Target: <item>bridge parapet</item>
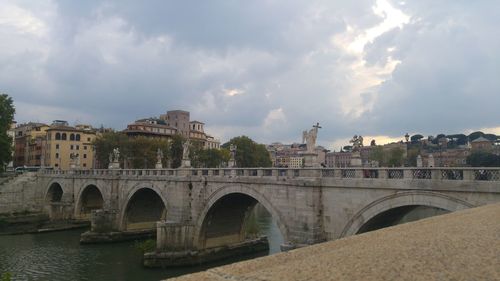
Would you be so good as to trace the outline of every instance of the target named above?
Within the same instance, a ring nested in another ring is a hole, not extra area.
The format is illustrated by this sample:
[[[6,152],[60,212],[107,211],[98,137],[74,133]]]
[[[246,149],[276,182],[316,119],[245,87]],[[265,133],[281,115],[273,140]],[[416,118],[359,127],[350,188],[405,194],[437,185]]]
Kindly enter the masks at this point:
[[[302,168],[298,169],[282,168],[220,168],[162,169],[120,169],[116,170],[106,169],[80,170],[41,170],[38,175],[53,177],[111,177],[115,176],[130,177],[182,177],[195,176],[236,178],[241,177],[282,178],[326,178],[349,179],[407,179],[430,180],[473,181],[500,181],[500,168],[482,167],[478,168],[464,167],[413,168],[403,167],[399,168]]]

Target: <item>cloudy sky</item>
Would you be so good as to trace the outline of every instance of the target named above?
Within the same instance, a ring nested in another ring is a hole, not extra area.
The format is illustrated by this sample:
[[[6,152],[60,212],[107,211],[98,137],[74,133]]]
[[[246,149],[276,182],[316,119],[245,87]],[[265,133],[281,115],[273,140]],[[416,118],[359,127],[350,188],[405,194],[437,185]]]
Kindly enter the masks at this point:
[[[500,1],[430,0],[406,1],[378,0],[339,1],[286,0],[248,1],[221,0],[205,1],[56,1],[48,0],[18,1],[2,0],[0,4],[0,91],[14,97],[18,122],[34,121],[47,122],[56,119],[122,129],[135,119],[159,115],[170,109],[188,109],[193,119],[204,121],[208,132],[225,141],[230,137],[245,134],[260,142],[300,142],[302,132],[318,122],[323,126],[317,140],[331,150],[336,149],[355,134],[362,134],[366,140],[376,137],[379,143],[393,139],[400,140],[406,132],[428,134],[467,132],[479,129],[500,134],[500,17]]]

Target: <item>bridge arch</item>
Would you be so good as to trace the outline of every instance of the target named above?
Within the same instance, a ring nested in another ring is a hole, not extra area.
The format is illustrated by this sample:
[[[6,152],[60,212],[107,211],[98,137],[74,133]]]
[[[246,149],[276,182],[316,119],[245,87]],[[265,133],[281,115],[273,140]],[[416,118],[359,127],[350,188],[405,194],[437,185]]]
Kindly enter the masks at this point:
[[[90,219],[90,215],[92,210],[103,209],[104,205],[104,193],[102,188],[96,184],[85,184],[78,194],[77,199],[75,206],[75,217],[85,219]]]
[[[258,203],[260,203],[271,215],[276,221],[278,227],[283,237],[284,241],[288,241],[288,228],[284,222],[283,217],[276,207],[263,195],[253,188],[249,186],[240,184],[234,184],[232,185],[224,186],[213,192],[204,205],[204,207],[197,217],[194,232],[194,238],[193,245],[200,249],[211,247],[206,242],[206,231],[208,230],[207,225],[212,220],[221,222],[221,220],[213,217],[217,216],[217,212],[223,211],[224,204],[227,207],[235,207],[237,208],[230,211],[234,214],[233,221],[237,221],[241,224],[234,227],[242,229],[245,220],[246,212]],[[238,203],[231,205],[231,201]]]
[[[380,198],[371,203],[362,209],[357,213],[349,221],[341,233],[340,238],[356,234],[360,232],[364,227],[375,219],[379,218],[385,214],[390,214],[391,211],[402,211],[409,210],[410,207],[424,206],[442,210],[449,212],[470,208],[475,206],[465,201],[446,195],[440,193],[425,191],[408,191],[406,192],[401,192]]]
[[[130,191],[124,204],[120,216],[120,225],[122,230],[134,230],[155,229],[157,221],[164,220],[166,217],[168,204],[166,200],[162,195],[161,190],[151,184],[147,185],[142,184],[135,187]]]
[[[62,186],[59,182],[55,181],[51,182],[47,189],[45,193],[45,201],[48,203],[58,203],[62,201],[62,197],[64,193]]]

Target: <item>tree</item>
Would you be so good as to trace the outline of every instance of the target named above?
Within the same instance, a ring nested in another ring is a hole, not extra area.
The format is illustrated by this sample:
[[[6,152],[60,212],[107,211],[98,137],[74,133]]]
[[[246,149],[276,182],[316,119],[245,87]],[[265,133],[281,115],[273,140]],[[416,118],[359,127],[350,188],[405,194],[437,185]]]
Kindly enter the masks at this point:
[[[181,166],[183,155],[183,143],[185,142],[184,138],[180,135],[174,135],[170,143],[170,156],[172,168],[177,168]]]
[[[466,145],[467,143],[467,136],[463,134],[452,134],[454,135],[450,135],[446,136],[448,139],[453,140],[456,145]]]
[[[231,144],[236,145],[236,155],[235,157],[237,167],[271,167],[272,163],[268,152],[264,145],[258,144],[248,137],[246,136],[241,136],[230,139],[230,141],[222,145],[222,147],[228,150]]]
[[[419,142],[423,137],[424,139],[424,136],[420,134],[416,134],[416,135],[411,136],[411,138],[410,138],[412,143],[414,143]]]
[[[99,164],[99,168],[107,168],[109,164],[109,156],[114,148],[118,148],[121,153],[121,157],[122,167],[139,169],[146,168],[154,168],[157,161],[157,153],[158,149],[162,149],[163,155],[162,163],[165,165],[169,152],[169,144],[168,140],[147,138],[142,136],[136,137],[130,137],[120,132],[107,132],[94,140],[94,145],[96,152],[96,158]]]
[[[387,166],[392,167],[398,167],[403,166],[404,158],[404,150],[400,148],[394,148],[389,151],[389,156],[387,162]]]
[[[229,150],[223,148],[219,149],[213,149],[208,149],[200,151],[198,156],[199,162],[199,166],[194,166],[196,167],[215,168],[221,167],[223,164],[228,162],[230,158],[230,154]]]
[[[4,170],[6,165],[12,160],[12,139],[8,134],[8,130],[9,130],[13,121],[15,110],[12,98],[5,94],[1,94],[0,97],[0,171]]]
[[[493,142],[497,140],[497,136],[494,134],[484,134],[483,137]]]
[[[382,146],[378,146],[371,150],[370,159],[378,162],[379,166],[384,166],[385,159],[384,154],[383,148]]]
[[[476,139],[480,137],[484,136],[484,133],[480,131],[477,131],[472,133],[468,135],[469,142],[471,142]]]
[[[500,156],[498,156],[494,154],[483,151],[474,151],[468,156],[466,160],[468,165],[469,165],[473,167],[500,167]]]
[[[109,155],[113,150],[114,148],[118,148],[123,151],[124,144],[127,140],[127,136],[125,134],[117,132],[106,132],[100,136],[95,139],[93,143],[95,150],[95,158],[98,164],[98,168],[104,169],[108,167],[109,163]]]
[[[420,153],[420,148],[418,147],[412,147],[408,150],[407,154],[407,158],[406,161],[408,165],[408,166],[415,167],[417,166],[417,158]]]
[[[389,150],[384,150],[382,146],[378,146],[372,150],[370,156],[371,160],[379,161],[378,162],[380,167],[397,167],[402,166],[405,160],[404,155],[404,150],[400,148],[393,148]]]

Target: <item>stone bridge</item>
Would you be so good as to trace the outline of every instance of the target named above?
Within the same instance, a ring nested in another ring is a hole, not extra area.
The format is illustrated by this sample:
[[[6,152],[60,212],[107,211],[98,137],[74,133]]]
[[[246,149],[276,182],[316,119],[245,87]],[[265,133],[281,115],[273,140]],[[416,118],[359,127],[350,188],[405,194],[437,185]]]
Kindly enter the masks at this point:
[[[258,203],[264,206],[276,221],[286,244],[291,248],[339,238],[395,224],[409,216],[414,209],[423,208],[432,213],[450,212],[500,201],[500,168],[396,168],[296,169],[234,168],[228,169],[102,170],[42,171],[37,174],[36,193],[40,207],[54,219],[89,219],[92,210],[104,209],[100,212],[94,212],[93,223],[96,232],[123,232],[157,228],[159,248],[168,248],[168,243],[181,244],[188,248],[203,249],[236,243],[242,240],[245,221],[253,207]],[[172,231],[183,233],[172,241]],[[172,229],[173,224],[181,228]]]

